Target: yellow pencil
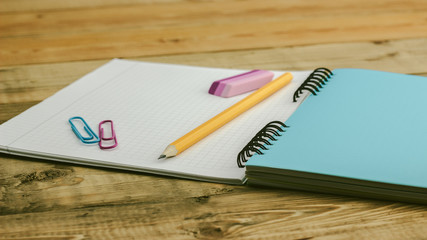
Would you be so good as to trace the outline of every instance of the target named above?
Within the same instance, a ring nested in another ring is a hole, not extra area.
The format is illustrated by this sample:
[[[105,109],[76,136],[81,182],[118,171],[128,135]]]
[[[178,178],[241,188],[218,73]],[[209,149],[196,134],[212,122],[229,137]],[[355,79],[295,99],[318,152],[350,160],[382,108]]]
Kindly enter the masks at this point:
[[[177,140],[168,145],[162,154],[159,159],[172,157],[177,155],[210,134],[230,121],[239,115],[265,99],[289,83],[293,77],[291,73],[286,73],[267,84],[248,96],[222,112],[206,122],[202,124]]]

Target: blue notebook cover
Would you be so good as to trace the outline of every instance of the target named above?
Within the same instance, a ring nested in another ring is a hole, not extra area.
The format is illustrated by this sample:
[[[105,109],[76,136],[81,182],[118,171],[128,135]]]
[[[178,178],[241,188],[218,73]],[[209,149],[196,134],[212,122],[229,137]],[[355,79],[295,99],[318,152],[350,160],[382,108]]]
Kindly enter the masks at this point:
[[[255,154],[247,163],[247,172],[251,169],[278,169],[300,173],[308,173],[314,176],[331,176],[346,179],[351,179],[412,187],[427,188],[427,78],[418,76],[359,69],[336,69],[328,83],[315,95],[310,95],[286,122],[289,127],[268,150],[263,151],[263,155]],[[250,183],[251,177],[248,173]]]

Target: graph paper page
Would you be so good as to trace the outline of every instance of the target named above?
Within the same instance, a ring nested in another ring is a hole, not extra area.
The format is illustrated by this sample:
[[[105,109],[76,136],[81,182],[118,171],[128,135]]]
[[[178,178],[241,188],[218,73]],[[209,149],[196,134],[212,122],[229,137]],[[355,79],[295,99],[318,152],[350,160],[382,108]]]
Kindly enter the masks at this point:
[[[209,181],[231,183],[242,183],[245,169],[237,167],[236,160],[238,153],[259,130],[270,121],[277,120],[285,121],[297,107],[297,103],[292,103],[291,97],[295,90],[310,72],[292,72],[294,76],[292,83],[174,158],[161,160],[157,159],[167,145],[245,97],[247,94],[230,98],[223,98],[208,94],[209,88],[213,81],[241,73],[246,70],[237,70],[197,67],[167,64],[149,63],[116,59],[88,74],[44,101],[0,126],[0,151],[9,153],[59,161],[140,171]],[[97,144],[84,144],[76,136],[71,129],[68,119],[75,116],[82,116],[97,134],[98,123],[104,120],[113,120],[119,146],[110,150],[101,150]],[[274,72],[276,77],[284,72]]]

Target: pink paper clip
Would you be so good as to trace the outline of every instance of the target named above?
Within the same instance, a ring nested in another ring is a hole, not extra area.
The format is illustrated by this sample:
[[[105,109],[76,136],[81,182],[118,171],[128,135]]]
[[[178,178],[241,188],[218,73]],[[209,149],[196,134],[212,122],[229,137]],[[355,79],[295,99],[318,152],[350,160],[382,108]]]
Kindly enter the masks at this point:
[[[112,120],[105,120],[99,123],[99,138],[100,136],[99,147],[102,149],[110,149],[116,147],[118,144],[116,137],[115,130],[114,132],[113,124]],[[109,137],[105,137],[104,134],[104,128],[101,126],[104,124],[108,124],[108,123],[110,124],[110,128],[111,130],[109,135],[110,135]],[[102,145],[105,141],[109,142],[113,141],[114,144],[105,146],[106,145]]]

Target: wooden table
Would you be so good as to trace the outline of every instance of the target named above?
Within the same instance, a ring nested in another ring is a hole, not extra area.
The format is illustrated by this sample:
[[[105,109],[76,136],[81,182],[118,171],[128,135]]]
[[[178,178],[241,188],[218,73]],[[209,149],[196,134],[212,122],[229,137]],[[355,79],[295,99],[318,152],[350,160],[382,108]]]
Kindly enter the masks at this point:
[[[81,0],[65,1],[43,0],[0,0],[0,123],[5,122],[113,58],[217,67],[249,69],[307,70],[322,66],[333,68],[349,67],[374,69],[427,76],[427,0],[297,1],[262,0],[233,1],[135,0]],[[0,154],[0,239],[209,239],[224,238],[247,239],[425,239],[427,235],[427,206],[276,189],[235,186],[177,179],[145,174],[71,165]]]

